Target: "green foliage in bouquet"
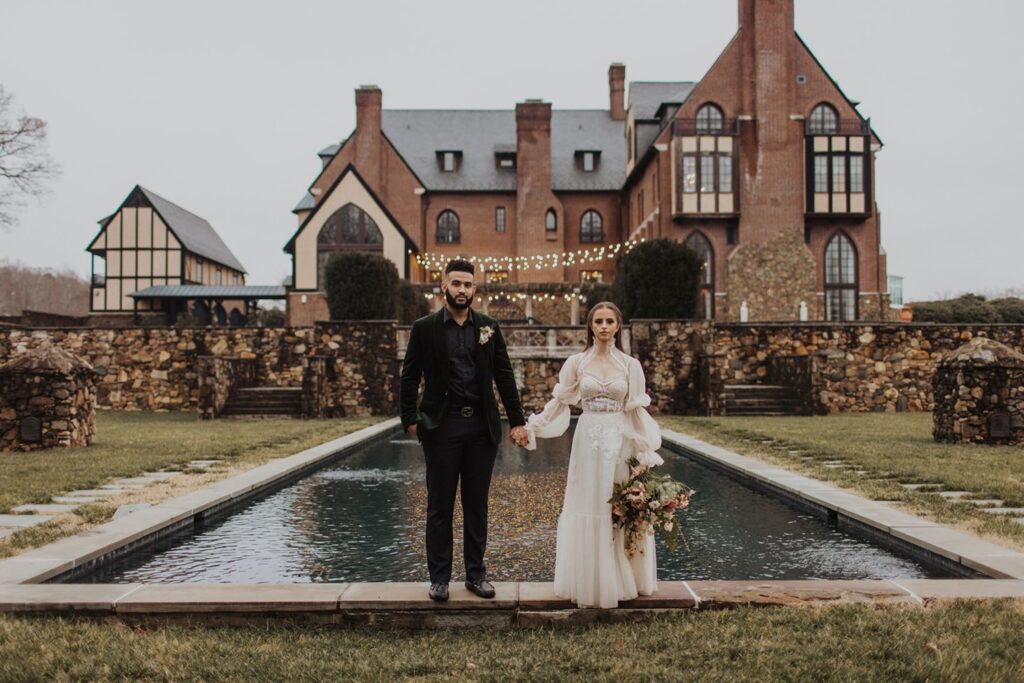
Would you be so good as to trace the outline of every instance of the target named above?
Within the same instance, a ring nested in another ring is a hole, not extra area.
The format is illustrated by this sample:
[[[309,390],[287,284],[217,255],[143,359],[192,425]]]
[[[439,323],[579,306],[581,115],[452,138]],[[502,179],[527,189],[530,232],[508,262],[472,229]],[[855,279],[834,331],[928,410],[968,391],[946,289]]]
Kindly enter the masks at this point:
[[[624,530],[626,552],[631,557],[642,550],[644,537],[659,531],[669,550],[675,550],[681,540],[686,546],[686,540],[681,526],[675,516],[676,511],[686,508],[696,491],[667,475],[653,474],[649,467],[640,465],[639,460],[634,457],[629,459],[630,479],[614,484],[612,497],[607,501],[611,504],[613,525]]]

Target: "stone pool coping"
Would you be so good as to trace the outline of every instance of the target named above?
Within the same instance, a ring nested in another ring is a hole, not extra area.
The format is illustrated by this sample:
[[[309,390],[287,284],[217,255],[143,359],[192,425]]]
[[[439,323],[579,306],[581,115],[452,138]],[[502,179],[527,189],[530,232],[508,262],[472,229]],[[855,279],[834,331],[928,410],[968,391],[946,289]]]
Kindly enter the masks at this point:
[[[255,618],[284,617],[319,623],[384,625],[418,627],[543,625],[599,623],[695,609],[718,609],[746,605],[817,605],[841,603],[922,606],[941,599],[1024,599],[1024,554],[861,497],[831,485],[701,441],[671,430],[663,429],[664,446],[846,526],[954,569],[990,578],[960,579],[748,581],[661,581],[657,594],[622,603],[615,609],[580,609],[553,594],[553,584],[526,582],[496,583],[498,597],[489,601],[472,596],[461,584],[453,583],[451,601],[441,604],[428,600],[425,583],[280,584],[45,584],[46,580],[68,576],[187,527],[212,515],[223,514],[270,490],[276,489],[371,441],[391,437],[400,425],[396,417],[269,463],[79,534],[0,562],[0,613],[75,614],[99,617],[180,621],[244,622]]]
[[[182,495],[95,527],[86,531],[0,561],[0,584],[40,583],[59,577],[86,572],[98,563],[129,552],[156,539],[192,526],[209,517],[223,514],[270,490],[281,487],[319,468],[329,461],[375,440],[389,437],[400,425],[399,418],[392,418],[323,443],[295,454],[279,458]]]
[[[553,593],[553,583],[515,582],[495,583],[497,598],[485,601],[469,593],[461,584],[452,584],[451,599],[446,604],[429,601],[426,583],[190,584],[27,584],[0,586],[0,613],[23,615],[64,615],[127,621],[208,624],[250,623],[271,619],[344,626],[379,626],[416,628],[545,626],[578,625],[624,621],[703,610],[714,610],[748,606],[821,606],[841,604],[863,604],[882,607],[920,608],[951,599],[1024,599],[1024,581],[995,579],[960,580],[930,579],[901,580],[773,581],[662,581],[656,594],[621,603],[616,609],[580,609]]]
[[[662,429],[663,447],[688,456],[744,482],[756,489],[764,490],[793,504],[834,521],[839,526],[865,533],[875,541],[902,550],[929,562],[968,576],[977,575],[1000,579],[1024,579],[1024,553],[985,540],[971,533],[951,528],[940,523],[895,509],[885,503],[868,499],[825,482],[801,475],[781,467],[713,445],[673,430]]]

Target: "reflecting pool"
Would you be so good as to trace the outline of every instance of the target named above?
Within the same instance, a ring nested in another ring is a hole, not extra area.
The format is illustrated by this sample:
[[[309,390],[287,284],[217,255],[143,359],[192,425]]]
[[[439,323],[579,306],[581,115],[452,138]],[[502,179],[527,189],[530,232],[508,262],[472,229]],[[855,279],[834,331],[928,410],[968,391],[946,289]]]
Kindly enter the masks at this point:
[[[423,528],[426,506],[423,453],[415,439],[397,434],[387,441],[378,441],[288,487],[252,503],[228,517],[171,538],[76,581],[172,583],[184,582],[265,583],[402,581],[427,581]],[[698,490],[689,509],[680,515],[690,547],[673,551],[658,545],[659,577],[664,580],[697,579],[780,579],[929,578],[943,575],[931,567],[889,551],[755,491],[673,452],[663,450],[664,470]],[[556,520],[561,506],[572,432],[559,439],[542,441],[537,451],[525,452],[507,442],[500,449],[491,491],[488,573],[492,580],[550,581],[553,577]],[[456,511],[454,580],[461,578],[461,511]]]

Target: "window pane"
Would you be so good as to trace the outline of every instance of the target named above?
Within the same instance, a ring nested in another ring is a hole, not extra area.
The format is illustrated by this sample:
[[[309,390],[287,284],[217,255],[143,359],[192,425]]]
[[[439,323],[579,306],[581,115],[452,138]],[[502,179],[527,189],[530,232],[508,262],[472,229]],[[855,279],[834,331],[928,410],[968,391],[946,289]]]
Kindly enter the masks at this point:
[[[846,157],[842,155],[832,157],[832,193],[842,193],[846,192],[846,171],[845,167]]]
[[[697,132],[701,134],[720,134],[723,129],[723,119],[722,112],[714,105],[709,104],[703,106],[698,110],[696,124]]]
[[[496,231],[500,233],[505,232],[505,211],[504,207],[496,207]]]
[[[546,215],[546,230],[551,231],[557,230],[557,218],[556,214],[553,210],[549,210]]]
[[[732,184],[732,156],[721,155],[718,159],[719,167],[719,178],[718,180],[719,192],[726,193],[730,193],[733,191]]]
[[[837,115],[834,109],[829,105],[821,104],[814,109],[811,116],[810,125],[810,133],[815,134],[830,135],[838,132],[838,124]]]
[[[449,210],[446,210],[438,216],[437,223],[436,241],[439,243],[456,243],[460,241],[459,222],[458,218],[455,213]]]
[[[701,161],[701,176],[700,180],[701,192],[710,193],[715,191],[714,157],[709,155],[702,155],[700,159]]]
[[[814,157],[814,191],[820,193],[828,192],[828,157],[824,155],[818,155]]]
[[[687,193],[692,193],[696,192],[696,158],[692,156],[685,156],[683,159],[683,191]]]
[[[593,153],[588,152],[583,154],[583,170],[586,172],[592,172],[594,169],[594,157]]]
[[[849,158],[850,166],[850,192],[859,193],[864,191],[863,172],[863,156],[852,156]]]
[[[712,265],[712,252],[710,244],[704,235],[695,232],[688,237],[683,244],[697,254],[701,261],[700,282],[703,285],[711,285],[713,280]]]

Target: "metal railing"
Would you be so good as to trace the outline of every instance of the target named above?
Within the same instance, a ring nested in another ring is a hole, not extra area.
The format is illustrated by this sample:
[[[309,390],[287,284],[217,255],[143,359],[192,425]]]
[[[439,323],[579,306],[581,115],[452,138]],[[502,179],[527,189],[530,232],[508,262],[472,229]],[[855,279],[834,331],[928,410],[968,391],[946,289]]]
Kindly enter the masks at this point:
[[[502,330],[510,358],[565,358],[584,349],[586,341],[586,327],[579,326],[503,325]],[[404,358],[411,328],[401,325],[398,329],[398,357]],[[622,343],[625,351],[629,354],[631,347],[630,328],[626,325],[621,334]]]
[[[854,135],[870,135],[871,129],[870,118],[866,119],[842,119],[838,121],[835,129],[826,131],[816,131],[812,130],[812,121],[809,119],[805,120],[805,135],[810,136]]]
[[[738,136],[740,131],[740,118],[724,118],[721,123],[721,127],[716,126],[710,127],[705,120],[698,123],[698,119],[693,118],[689,119],[674,119],[672,123],[672,137],[702,135],[719,136]]]

